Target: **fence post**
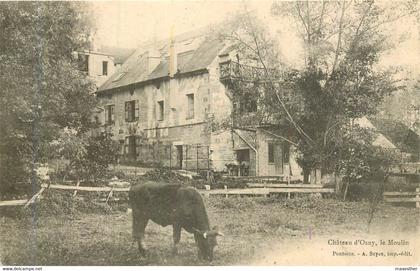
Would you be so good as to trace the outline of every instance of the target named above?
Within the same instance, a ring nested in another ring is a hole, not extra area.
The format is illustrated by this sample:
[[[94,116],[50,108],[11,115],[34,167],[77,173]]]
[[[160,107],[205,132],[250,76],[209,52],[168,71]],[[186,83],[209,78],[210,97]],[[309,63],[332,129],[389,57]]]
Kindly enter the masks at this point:
[[[109,194],[108,195],[105,202],[107,205],[109,200],[113,195],[113,193],[114,187],[112,187]]]
[[[416,204],[416,208],[420,208],[420,202],[419,200],[420,196],[419,192],[420,194],[420,188],[416,188],[416,201],[417,199]]]
[[[75,197],[77,193],[78,190],[76,188],[73,194],[73,197]],[[76,186],[77,187],[79,187],[80,184],[80,180],[78,180]]]
[[[45,189],[43,186],[39,191],[40,192],[38,192],[28,201],[27,202],[24,207],[24,209],[28,207],[31,204],[36,201],[37,198],[42,194]]]
[[[205,185],[205,190],[208,191],[211,189],[210,185]],[[210,193],[206,193],[205,196],[205,197],[209,198],[207,197],[210,197]]]

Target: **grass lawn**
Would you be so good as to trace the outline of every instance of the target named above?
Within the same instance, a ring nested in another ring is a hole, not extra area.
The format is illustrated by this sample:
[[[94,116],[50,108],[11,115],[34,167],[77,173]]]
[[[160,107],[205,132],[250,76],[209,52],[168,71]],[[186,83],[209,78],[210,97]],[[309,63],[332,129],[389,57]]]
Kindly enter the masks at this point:
[[[368,235],[366,229],[368,204],[361,202],[342,202],[332,199],[314,199],[300,198],[288,200],[271,198],[232,198],[213,197],[204,199],[212,226],[217,224],[226,237],[219,238],[219,245],[215,249],[215,258],[212,265],[228,265],[315,264],[304,257],[297,258],[303,249],[313,246],[315,255],[318,245],[327,249],[326,240],[330,238],[355,238],[360,235],[366,238],[387,234],[398,236],[418,236],[419,209],[408,207],[399,207],[382,204],[375,216]],[[6,265],[205,265],[209,263],[197,261],[195,244],[192,236],[183,230],[178,256],[171,255],[172,235],[172,227],[163,228],[150,221],[146,231],[146,240],[150,253],[145,257],[139,257],[136,244],[131,241],[131,216],[124,212],[125,207],[120,208],[106,209],[96,212],[77,212],[69,214],[39,215],[35,221],[31,215],[10,216],[0,208],[0,248],[1,262]]]

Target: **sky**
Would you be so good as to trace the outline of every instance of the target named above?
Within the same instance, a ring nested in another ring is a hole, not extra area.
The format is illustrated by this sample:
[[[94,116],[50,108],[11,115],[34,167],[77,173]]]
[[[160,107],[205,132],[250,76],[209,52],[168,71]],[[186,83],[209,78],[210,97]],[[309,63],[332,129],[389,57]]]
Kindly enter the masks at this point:
[[[164,38],[169,37],[172,26],[176,35],[185,32],[211,24],[220,22],[227,17],[243,10],[244,3],[240,1],[134,1],[114,1],[112,2],[93,2],[94,10],[97,16],[98,38],[103,42],[113,45],[123,47],[135,47],[140,43],[155,38]]]
[[[99,1],[91,2],[97,26],[95,43],[128,48],[135,48],[142,43],[154,39],[169,38],[172,27],[175,35],[212,24],[221,22],[229,16],[251,10],[266,22],[268,28],[279,33],[282,55],[286,58],[286,62],[293,63],[302,60],[301,53],[302,49],[298,38],[293,32],[293,24],[287,25],[283,22],[271,17],[269,12],[272,2],[267,0],[259,1],[241,1],[237,0],[213,1],[191,1],[171,1],[167,0],[153,1]],[[396,48],[386,53],[382,59],[382,65],[397,65],[408,66],[419,74],[420,68],[420,35],[418,26],[405,22],[400,22],[394,25],[393,34],[397,36],[405,31],[409,33],[408,38]]]

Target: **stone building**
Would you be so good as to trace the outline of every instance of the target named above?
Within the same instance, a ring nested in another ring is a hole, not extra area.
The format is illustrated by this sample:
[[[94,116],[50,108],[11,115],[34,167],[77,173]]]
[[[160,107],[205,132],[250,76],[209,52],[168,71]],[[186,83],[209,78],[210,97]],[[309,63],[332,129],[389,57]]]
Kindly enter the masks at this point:
[[[122,48],[107,46],[102,46],[97,48],[94,46],[92,46],[91,50],[86,50],[75,52],[78,62],[79,70],[86,72],[88,76],[95,84],[98,87],[104,83],[122,64],[133,52],[135,50],[128,48]]]
[[[103,83],[114,73],[115,69],[114,60],[114,56],[109,54],[97,51],[90,51],[84,50],[86,51],[78,51],[77,55],[79,70],[86,72],[87,75],[95,84],[98,87]]]
[[[239,106],[234,106],[231,97],[236,93],[222,77],[221,70],[238,57],[234,51],[229,49],[228,44],[203,31],[198,31],[176,36],[172,39],[149,43],[139,48],[124,62],[122,66],[99,87],[97,94],[103,112],[98,117],[104,128],[113,134],[114,139],[120,143],[120,160],[143,164],[159,164],[167,167],[192,170],[207,170],[224,171],[231,170],[232,174],[249,175],[300,175],[300,169],[294,160],[293,152],[285,137],[257,125],[236,125],[233,115],[239,111]],[[257,109],[251,106],[250,111]]]

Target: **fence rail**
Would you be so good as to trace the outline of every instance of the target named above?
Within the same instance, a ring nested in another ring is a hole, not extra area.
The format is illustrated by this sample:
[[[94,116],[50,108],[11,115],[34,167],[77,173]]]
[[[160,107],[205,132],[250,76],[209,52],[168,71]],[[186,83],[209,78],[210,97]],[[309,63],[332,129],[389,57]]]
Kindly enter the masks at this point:
[[[260,187],[275,188],[324,188],[322,184],[295,184],[277,183],[248,183],[247,186],[250,187],[256,188]]]
[[[4,201],[0,201],[0,207],[5,206],[17,206],[24,205],[29,201],[25,199],[23,200],[12,200]]]
[[[229,195],[233,194],[240,195],[267,195],[271,194],[290,193],[333,193],[335,192],[334,188],[330,188],[304,187],[257,187],[255,188],[250,188],[228,189],[222,189],[204,190],[200,190],[200,193],[207,195]]]
[[[248,184],[249,188],[219,189],[203,190],[199,190],[200,193],[206,196],[213,195],[266,195],[284,193],[288,193],[288,197],[290,197],[290,193],[333,193],[335,192],[334,188],[323,188],[322,185],[310,184],[267,184],[251,183]],[[40,191],[34,195],[31,199],[4,201],[0,201],[0,206],[15,206],[24,205],[26,207],[35,202],[40,197],[44,190],[49,189],[70,190],[75,192],[79,191],[96,192],[108,192],[107,203],[113,192],[127,192],[131,189],[128,187],[91,187],[75,185],[47,184],[43,183],[41,187]]]
[[[416,204],[416,208],[420,208],[420,188],[416,188],[416,192],[385,192],[383,193],[384,201],[392,203],[398,203],[415,202]]]
[[[44,188],[56,189],[71,190],[83,191],[98,192],[112,192],[110,191],[119,192],[128,192],[130,188],[128,187],[124,188],[110,187],[95,187],[77,186],[63,185],[53,184],[47,185],[49,184],[42,184],[41,187]]]

